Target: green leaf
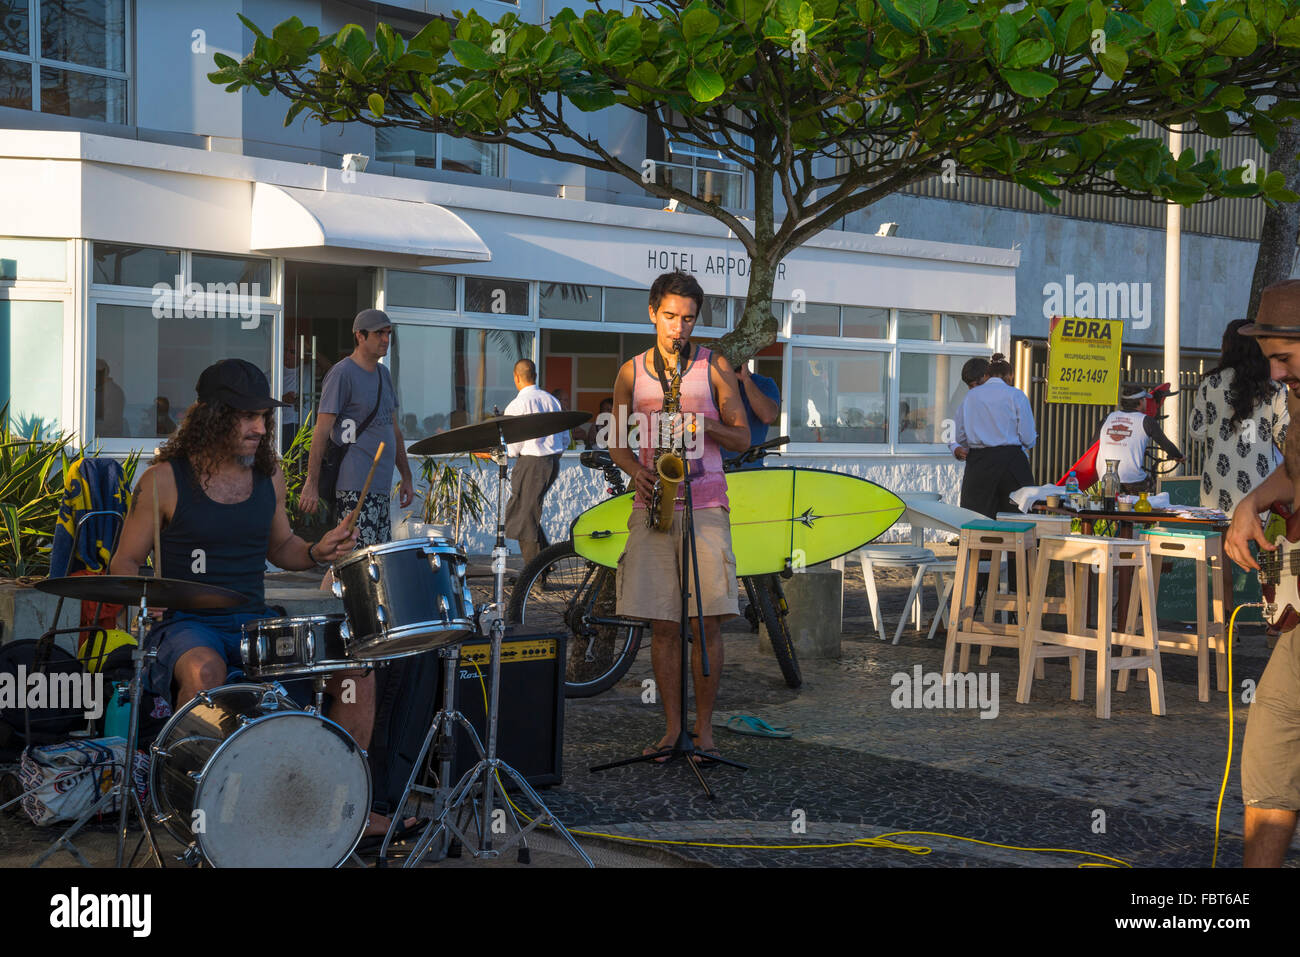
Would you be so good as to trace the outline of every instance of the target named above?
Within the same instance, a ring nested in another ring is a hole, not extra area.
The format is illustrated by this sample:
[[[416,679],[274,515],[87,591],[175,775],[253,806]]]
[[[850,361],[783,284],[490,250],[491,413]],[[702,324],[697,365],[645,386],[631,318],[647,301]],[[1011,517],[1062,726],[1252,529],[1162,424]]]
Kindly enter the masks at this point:
[[[372,114],[378,118],[382,118],[384,113],[385,105],[383,96],[377,93],[371,93],[367,98],[367,104]]]
[[[1285,21],[1278,29],[1276,33],[1276,40],[1279,45],[1287,47],[1300,47],[1300,15]]]
[[[628,21],[623,21],[606,37],[605,52],[610,62],[619,65],[631,62],[636,59],[640,52],[641,46],[641,33],[637,26]]]
[[[712,36],[717,30],[720,22],[717,16],[705,7],[696,5],[686,10],[681,19],[681,33],[688,43],[697,39],[706,39]],[[795,5],[797,10],[797,1]]]
[[[1233,57],[1245,57],[1254,52],[1258,45],[1258,38],[1254,26],[1244,18],[1224,20],[1215,29],[1211,36],[1218,54]]]
[[[1053,52],[1053,45],[1045,39],[1036,38],[1021,41],[1013,49],[1005,64],[1009,68],[1016,69],[1043,64]]]
[[[1058,82],[1056,78],[1043,72],[1031,70],[1000,70],[1001,75],[1014,92],[1021,96],[1038,99],[1048,95],[1057,88]]]
[[[1201,131],[1212,137],[1219,138],[1225,138],[1231,135],[1231,125],[1225,113],[1221,111],[1197,113],[1196,117]]]
[[[781,32],[787,33],[797,27],[798,21],[798,14],[801,0],[778,0],[775,11],[777,18],[786,30]]]
[[[915,27],[922,28],[933,22],[938,8],[938,0],[896,0],[896,5],[899,12],[909,20]]]
[[[721,76],[715,71],[707,67],[694,66],[688,73],[686,79],[687,89],[693,99],[698,102],[709,102],[721,96],[726,89],[726,85]]]
[[[804,30],[805,38],[813,28],[815,21],[815,15],[813,9],[807,2],[803,2],[800,6],[798,16],[798,29]]]
[[[593,38],[586,24],[574,21],[570,34],[574,46],[588,64],[601,62],[601,52],[597,47]]]
[[[1108,44],[1105,50],[1097,55],[1098,60],[1106,76],[1117,84],[1122,80],[1129,63],[1129,58],[1126,50],[1115,44]]]
[[[358,24],[348,24],[341,29],[335,38],[335,46],[340,49],[347,58],[358,70],[362,69],[372,52],[373,48],[364,31]]]
[[[1015,45],[1019,39],[1019,30],[1012,16],[1002,13],[996,19],[993,26],[994,34],[993,38],[995,45],[995,56],[998,63],[1005,63]]]
[[[219,52],[214,52],[214,63],[220,68],[224,69],[232,67],[238,67],[238,62],[232,57],[226,54]]]
[[[515,111],[519,104],[521,96],[519,87],[511,86],[506,91],[502,98],[497,110],[497,118],[502,122],[506,121]]]
[[[455,39],[450,41],[450,50],[458,62],[470,69],[480,71],[487,71],[494,70],[498,64],[478,44],[462,39]]]
[[[1177,12],[1171,0],[1152,0],[1142,12],[1141,19],[1144,24],[1161,34],[1167,33],[1176,20]]]

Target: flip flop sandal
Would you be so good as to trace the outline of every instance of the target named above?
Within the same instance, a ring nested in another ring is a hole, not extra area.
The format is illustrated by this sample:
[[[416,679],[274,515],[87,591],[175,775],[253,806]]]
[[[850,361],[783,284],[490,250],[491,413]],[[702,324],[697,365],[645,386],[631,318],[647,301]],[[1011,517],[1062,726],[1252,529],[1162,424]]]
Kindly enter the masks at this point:
[[[691,760],[698,766],[702,768],[710,767],[719,763],[713,759],[723,757],[717,748],[711,748],[709,749],[700,749],[696,754],[692,755]]]
[[[792,733],[788,727],[774,727],[762,719],[752,715],[735,715],[726,721],[725,728],[733,733],[771,738],[786,739],[792,737]]]
[[[658,742],[654,742],[642,750],[642,756],[648,756],[660,753],[666,751],[671,752],[661,757],[655,758],[653,763],[660,765],[666,764],[671,756],[672,746],[661,746]]]

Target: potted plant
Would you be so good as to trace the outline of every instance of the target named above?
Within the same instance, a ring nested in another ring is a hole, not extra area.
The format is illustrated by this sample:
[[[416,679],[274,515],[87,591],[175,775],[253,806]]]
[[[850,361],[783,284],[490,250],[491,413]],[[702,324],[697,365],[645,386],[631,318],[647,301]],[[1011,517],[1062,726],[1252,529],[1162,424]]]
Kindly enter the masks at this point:
[[[461,528],[471,521],[481,520],[488,499],[480,483],[483,466],[481,460],[473,455],[444,458],[424,457],[419,468],[416,506],[403,516],[404,537],[423,537],[434,535],[452,539],[455,533],[457,498],[461,496]],[[462,458],[467,460],[460,467],[455,463]]]

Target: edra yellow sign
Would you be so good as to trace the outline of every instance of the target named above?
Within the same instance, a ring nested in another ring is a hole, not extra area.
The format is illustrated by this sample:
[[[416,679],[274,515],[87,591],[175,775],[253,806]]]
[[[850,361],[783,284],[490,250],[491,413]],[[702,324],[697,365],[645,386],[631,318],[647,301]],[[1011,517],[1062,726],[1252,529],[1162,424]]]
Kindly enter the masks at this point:
[[[1117,400],[1122,339],[1123,321],[1067,317],[1053,317],[1050,327],[1048,373],[1046,401],[1050,402],[1084,404],[1113,404]]]

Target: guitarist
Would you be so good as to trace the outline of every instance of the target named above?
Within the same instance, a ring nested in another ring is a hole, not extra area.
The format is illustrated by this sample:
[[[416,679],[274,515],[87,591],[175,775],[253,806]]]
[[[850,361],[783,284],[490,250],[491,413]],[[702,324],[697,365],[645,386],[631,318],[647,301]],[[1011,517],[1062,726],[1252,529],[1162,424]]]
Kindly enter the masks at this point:
[[[1300,628],[1293,628],[1281,637],[1260,680],[1247,725],[1242,758],[1242,788],[1245,805],[1245,867],[1281,867],[1292,839],[1300,810]],[[1271,379],[1285,383],[1292,417],[1300,410],[1300,280],[1287,280],[1264,288],[1255,322],[1240,329],[1241,335],[1254,336],[1269,363]],[[1265,539],[1259,516],[1275,502],[1291,505],[1300,501],[1300,429],[1291,429],[1287,435],[1284,462],[1236,506],[1225,540],[1225,554],[1243,569],[1259,569],[1248,548],[1251,541],[1267,552],[1277,548]]]

